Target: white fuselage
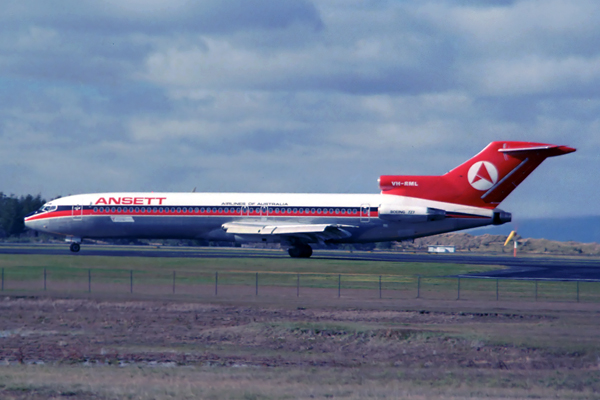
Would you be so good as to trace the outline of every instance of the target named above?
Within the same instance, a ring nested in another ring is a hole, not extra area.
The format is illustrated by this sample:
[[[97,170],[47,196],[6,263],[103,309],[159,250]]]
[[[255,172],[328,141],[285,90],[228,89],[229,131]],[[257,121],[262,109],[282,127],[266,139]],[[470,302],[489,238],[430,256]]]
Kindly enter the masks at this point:
[[[440,233],[494,224],[494,216],[498,211],[482,208],[394,195],[378,194],[301,194],[279,193],[99,193],[69,196],[51,201],[38,211],[26,217],[25,226],[35,230],[70,237],[80,241],[84,238],[181,238],[232,241],[291,242],[298,240],[304,242],[359,243],[409,239]],[[338,226],[347,234],[342,237],[333,237],[323,240],[323,236],[313,235],[243,235],[227,232],[223,225],[229,223],[280,226],[305,226],[319,224]]]

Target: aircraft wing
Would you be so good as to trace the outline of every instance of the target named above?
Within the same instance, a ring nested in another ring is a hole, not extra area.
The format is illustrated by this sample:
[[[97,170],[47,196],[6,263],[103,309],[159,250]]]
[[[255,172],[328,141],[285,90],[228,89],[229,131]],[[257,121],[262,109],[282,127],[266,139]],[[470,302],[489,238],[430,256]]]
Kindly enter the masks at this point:
[[[249,239],[259,237],[267,237],[280,236],[289,239],[296,239],[307,243],[311,242],[322,243],[326,240],[346,238],[352,236],[345,228],[357,228],[351,225],[329,224],[286,224],[282,223],[274,224],[270,224],[257,222],[253,223],[249,222],[230,222],[222,225],[222,229],[226,232],[240,237]]]

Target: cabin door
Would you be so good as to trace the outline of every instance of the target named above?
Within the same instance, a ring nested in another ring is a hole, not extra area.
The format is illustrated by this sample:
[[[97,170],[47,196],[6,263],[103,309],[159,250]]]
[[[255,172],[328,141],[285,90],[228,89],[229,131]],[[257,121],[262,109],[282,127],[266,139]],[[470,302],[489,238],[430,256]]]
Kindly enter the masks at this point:
[[[361,205],[360,214],[361,222],[364,223],[368,223],[370,220],[370,205],[368,204],[363,204]]]
[[[83,206],[79,205],[73,205],[72,208],[72,217],[73,221],[80,221],[82,220],[83,212]]]

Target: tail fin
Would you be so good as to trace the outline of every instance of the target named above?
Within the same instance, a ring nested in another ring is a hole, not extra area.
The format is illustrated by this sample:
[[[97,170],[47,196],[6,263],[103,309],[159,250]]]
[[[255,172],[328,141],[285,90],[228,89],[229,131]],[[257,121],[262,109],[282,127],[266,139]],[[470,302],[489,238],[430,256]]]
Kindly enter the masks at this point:
[[[379,182],[383,194],[399,195],[492,209],[496,207],[537,167],[548,157],[558,156],[576,151],[573,148],[548,144],[510,141],[499,141],[491,143],[477,155],[442,176],[397,176],[393,175],[381,176]]]

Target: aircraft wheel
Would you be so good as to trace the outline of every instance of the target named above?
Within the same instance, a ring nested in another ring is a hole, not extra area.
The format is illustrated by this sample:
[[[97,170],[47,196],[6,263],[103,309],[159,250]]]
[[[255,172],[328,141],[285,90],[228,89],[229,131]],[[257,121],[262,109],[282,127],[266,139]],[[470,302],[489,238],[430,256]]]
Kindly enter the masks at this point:
[[[304,250],[303,256],[304,258],[308,258],[312,256],[313,251],[311,247],[307,245]]]
[[[76,243],[71,243],[70,247],[70,251],[75,253],[80,251],[80,244]]]
[[[288,249],[288,254],[293,258],[300,258],[301,256],[301,249],[298,247],[292,247]]]
[[[312,254],[312,249],[310,246],[306,245],[301,245],[303,246],[298,246],[289,248],[288,251],[289,255],[293,258],[309,258]]]

